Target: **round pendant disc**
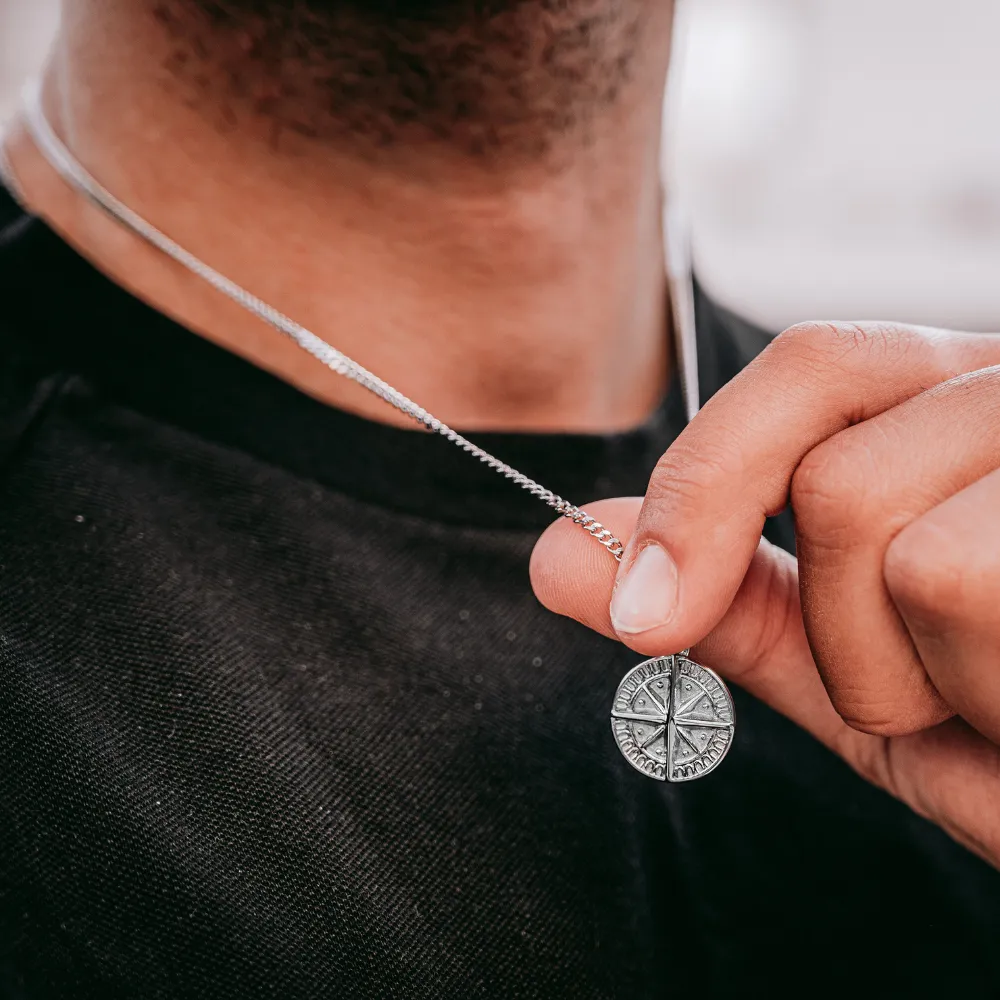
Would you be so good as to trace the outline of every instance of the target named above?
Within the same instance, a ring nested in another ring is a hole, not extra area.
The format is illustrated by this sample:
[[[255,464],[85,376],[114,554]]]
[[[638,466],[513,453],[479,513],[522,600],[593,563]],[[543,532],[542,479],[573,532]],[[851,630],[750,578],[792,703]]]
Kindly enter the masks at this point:
[[[611,720],[614,737],[624,756],[641,773],[660,781],[681,782],[703,777],[717,767],[731,747],[734,734],[734,705],[726,685],[713,671],[696,663],[683,654],[652,659],[639,664],[624,677],[615,696]]]

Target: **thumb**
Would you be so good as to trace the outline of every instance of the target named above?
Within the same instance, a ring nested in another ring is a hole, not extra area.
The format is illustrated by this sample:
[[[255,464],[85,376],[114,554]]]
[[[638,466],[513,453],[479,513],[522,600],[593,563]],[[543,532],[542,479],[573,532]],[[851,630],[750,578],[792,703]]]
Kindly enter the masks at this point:
[[[875,324],[808,324],[788,330],[710,400],[663,455],[653,473],[633,538],[622,565],[623,582],[613,611],[618,633],[629,646],[647,654],[664,644],[683,649],[708,633],[728,609],[753,557],[767,516],[786,507],[799,466],[810,452],[851,425],[869,419],[950,378],[995,363],[1000,356],[1000,338]]]
[[[800,612],[797,564],[793,557],[762,540],[727,612],[712,632],[694,647],[693,656],[797,723],[864,772],[864,764],[878,740],[849,728],[835,712],[811,655]],[[576,525],[564,519],[551,526],[539,540],[533,552],[530,569],[532,586],[540,602],[553,612],[571,617],[606,636],[615,637],[609,610],[618,565]],[[642,505],[642,498],[626,498],[597,502],[585,508],[625,543],[632,534]],[[647,650],[651,656],[678,653],[677,649]]]
[[[958,718],[915,735],[889,738],[862,733],[849,727],[837,714],[827,694],[807,643],[800,610],[797,566],[795,558],[761,540],[727,610],[711,633],[693,648],[693,658],[737,684],[805,729],[871,782],[902,799],[994,865],[998,856],[983,804],[997,784],[998,749]],[[577,526],[565,520],[549,528],[537,544],[531,563],[531,579],[540,601],[552,611],[573,617],[608,636],[614,636],[609,609],[617,563]],[[620,499],[589,505],[587,510],[625,542],[633,535],[642,500]],[[676,648],[649,649],[651,655],[675,654]],[[971,793],[977,788],[990,790],[984,796]]]

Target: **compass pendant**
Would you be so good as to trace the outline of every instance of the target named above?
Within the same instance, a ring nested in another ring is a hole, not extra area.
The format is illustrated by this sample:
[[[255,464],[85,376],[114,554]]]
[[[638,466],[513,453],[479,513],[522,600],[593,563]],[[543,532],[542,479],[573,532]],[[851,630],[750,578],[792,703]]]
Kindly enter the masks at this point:
[[[712,671],[691,660],[685,653],[655,658],[636,665],[623,679],[616,694],[611,715],[612,731],[620,750],[633,767],[647,776],[661,781],[682,782],[703,777],[717,767],[731,747],[734,734],[734,709],[731,696],[724,682]]]

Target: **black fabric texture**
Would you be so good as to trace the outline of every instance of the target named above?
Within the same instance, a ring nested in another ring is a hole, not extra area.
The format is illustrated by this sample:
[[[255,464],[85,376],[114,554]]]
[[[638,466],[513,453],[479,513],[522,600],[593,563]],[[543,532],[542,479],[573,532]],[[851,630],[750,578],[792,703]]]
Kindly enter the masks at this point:
[[[368,422],[324,406],[174,324],[101,277],[41,222],[28,219],[0,192],[0,996],[12,998],[340,998],[602,998],[822,995],[990,997],[1000,993],[1000,875],[867,783],[793,725],[737,690],[737,744],[721,770],[694,785],[663,786],[633,772],[610,738],[609,701],[635,654],[539,607],[527,583],[528,554],[551,512],[436,437]],[[616,436],[478,434],[488,448],[572,499],[643,493],[651,469],[683,423],[676,390],[644,427]],[[722,386],[768,338],[698,295],[703,385]],[[788,524],[773,525],[774,536],[791,545]]]

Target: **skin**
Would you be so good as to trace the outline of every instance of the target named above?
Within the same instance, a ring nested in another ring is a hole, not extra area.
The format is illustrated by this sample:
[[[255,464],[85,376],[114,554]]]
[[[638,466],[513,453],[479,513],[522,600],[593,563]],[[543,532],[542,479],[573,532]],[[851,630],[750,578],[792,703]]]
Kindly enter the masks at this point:
[[[670,48],[671,6],[658,0],[625,0],[643,27],[639,40],[625,41],[629,72],[613,100],[603,98],[583,129],[566,126],[530,159],[524,156],[523,138],[471,157],[465,125],[432,116],[440,126],[412,140],[406,128],[375,155],[366,134],[355,144],[343,140],[329,120],[315,137],[290,127],[308,109],[297,104],[259,107],[231,88],[231,44],[195,19],[168,31],[151,0],[76,0],[65,5],[62,26],[45,75],[44,103],[57,131],[104,186],[196,255],[318,334],[453,425],[466,428],[598,431],[632,426],[655,409],[669,374],[665,283],[662,257],[659,124]],[[17,124],[6,141],[10,160],[31,207],[110,276],[174,319],[325,401],[377,420],[405,423],[405,418],[336,375],[139,241],[63,185]],[[545,2],[517,3],[523,29],[553,27]],[[595,0],[559,4],[558,28],[572,36],[571,21],[593,11]],[[244,74],[248,89],[271,86],[252,61]],[[522,100],[548,103],[553,97],[540,81]],[[531,107],[525,107],[520,125],[531,127]],[[312,4],[314,15],[339,4]]]
[[[151,11],[175,47],[168,66],[195,101],[212,103],[233,123],[254,117],[268,125],[276,145],[290,132],[348,148],[374,161],[405,163],[412,174],[415,159],[433,153],[482,171],[509,174],[516,168],[569,166],[584,145],[599,137],[644,60],[643,33],[652,27],[648,0],[377,0],[155,0]]]
[[[591,96],[540,138],[540,109],[561,104],[520,49],[483,49],[506,85],[482,103],[508,125],[440,114],[455,97],[431,47],[408,54],[438,81],[437,100],[399,118],[400,80],[387,79],[387,104],[329,102],[321,47],[309,52],[307,85],[260,104],[292,71],[233,62],[241,25],[253,35],[260,21],[217,22],[206,36],[197,18],[166,24],[154,7],[123,0],[76,0],[68,9],[44,82],[47,111],[72,149],[105,185],[191,250],[333,342],[458,427],[606,431],[634,424],[657,403],[666,373],[665,298],[659,220],[659,118],[669,51],[671,8],[658,0],[633,4],[641,31],[598,35],[601,54],[628,37],[628,71],[609,95],[585,78],[573,93]],[[905,801],[995,865],[1000,863],[1000,529],[1000,368],[1000,338],[892,327],[824,325],[790,329],[709,404],[659,463],[646,497],[603,501],[588,508],[630,544],[619,573],[606,551],[566,521],[545,532],[531,560],[532,583],[543,604],[651,656],[696,644],[696,655],[807,729],[870,780]],[[157,255],[66,189],[16,125],[6,147],[31,205],[113,278],[200,333],[333,405],[385,420],[394,416]],[[530,1],[506,5],[523,37],[558,27],[578,39],[569,20],[623,5],[590,0],[555,5]],[[627,573],[651,550],[662,577],[644,577],[641,604],[657,618],[652,628],[627,628]],[[796,514],[799,561],[758,541],[764,518],[790,502]],[[226,3],[232,13],[300,9],[315,17],[364,5]],[[358,127],[362,111],[382,124]],[[608,607],[617,584],[616,625]]]
[[[542,603],[650,656],[694,645],[694,655],[807,729],[864,776],[940,826],[996,867],[1000,862],[1000,575],[1000,337],[879,325],[807,324],[787,331],[710,402],[662,458],[645,497],[592,504],[589,510],[629,543],[620,572],[577,528],[558,523],[541,538],[532,560],[532,582]],[[621,594],[639,552],[660,545],[677,568],[668,586],[646,580],[651,607],[661,593],[660,623],[642,632],[625,632],[608,609],[615,586]],[[790,503],[796,516],[798,560],[759,540],[764,519]]]

